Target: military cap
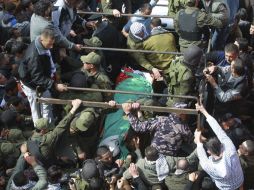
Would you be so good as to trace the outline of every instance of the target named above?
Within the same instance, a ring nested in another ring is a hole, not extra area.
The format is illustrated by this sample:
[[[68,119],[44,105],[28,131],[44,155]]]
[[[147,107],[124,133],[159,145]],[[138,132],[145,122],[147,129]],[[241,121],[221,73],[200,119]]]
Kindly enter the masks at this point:
[[[48,119],[46,118],[42,118],[38,119],[35,123],[35,128],[39,130],[47,129],[51,129],[54,128],[54,125],[49,123]]]
[[[91,15],[88,19],[88,20],[93,21],[101,20],[102,19],[102,15],[98,14],[95,14]]]
[[[190,45],[186,51],[184,53],[184,63],[187,65],[194,66],[198,66],[199,62],[200,63],[203,53],[202,49],[195,45]]]
[[[73,121],[71,123],[70,127],[73,128],[77,128],[78,130],[83,132],[88,130],[90,126],[94,123],[95,119],[95,118],[97,115],[97,114],[93,108],[85,108],[87,109],[83,110],[79,116],[73,119]]]
[[[81,56],[80,59],[83,63],[93,64],[95,65],[99,65],[101,61],[101,56],[94,52],[93,52],[89,53],[89,54],[85,56]]]
[[[88,46],[95,47],[101,47],[102,45],[102,41],[97,37],[93,37],[89,39],[83,39],[84,43]]]
[[[0,149],[1,155],[5,156],[9,156],[11,155],[17,158],[20,154],[20,152],[18,148],[13,144],[8,142],[4,142],[6,143],[1,143],[0,145]]]

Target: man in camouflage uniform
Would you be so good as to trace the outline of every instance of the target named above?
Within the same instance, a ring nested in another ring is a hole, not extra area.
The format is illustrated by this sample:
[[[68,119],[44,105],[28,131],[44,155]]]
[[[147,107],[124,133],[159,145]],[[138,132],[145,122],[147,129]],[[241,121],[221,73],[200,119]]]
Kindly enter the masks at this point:
[[[80,58],[83,63],[83,68],[80,70],[88,74],[88,76],[93,78],[96,85],[98,85],[99,89],[106,89],[111,90],[112,88],[112,83],[106,74],[105,74],[101,71],[100,70],[101,56],[93,51],[86,56],[81,56],[81,58]],[[108,101],[112,99],[112,93],[103,93],[103,101]]]
[[[185,8],[186,0],[168,0],[168,15],[172,17],[173,18],[175,18],[176,13],[180,10]]]
[[[221,20],[222,24],[223,24],[223,28],[217,29],[213,29],[212,32],[212,38],[211,45],[213,50],[223,50],[224,47],[229,34],[229,28],[228,23],[229,25],[230,10],[226,1],[227,0],[202,0],[206,13],[211,14],[211,16],[220,20]]]
[[[77,99],[72,101],[72,108],[70,111],[60,122],[52,131],[48,130],[53,127],[49,122],[47,118],[42,118],[38,120],[35,124],[35,131],[30,141],[27,142],[28,151],[33,155],[45,165],[50,165],[50,161],[51,163],[55,158],[54,152],[56,147],[56,145],[59,139],[68,128],[71,120],[72,120],[77,109],[78,109],[82,102],[82,101]]]
[[[125,113],[128,117],[128,119],[134,131],[143,133],[149,131],[155,133],[152,139],[151,146],[155,147],[159,152],[164,155],[177,156],[178,152],[180,149],[183,141],[190,142],[193,140],[193,135],[190,130],[187,124],[183,123],[179,115],[171,114],[167,117],[161,116],[154,118],[149,119],[145,121],[140,121],[137,116],[132,111],[139,108],[140,104],[138,103],[124,103],[122,106]]]
[[[207,41],[208,36],[207,36],[206,40],[204,34],[209,35],[209,32],[207,26],[211,26],[217,28],[222,28],[223,24],[222,25],[222,21],[215,17],[212,17],[211,14],[208,14],[196,7],[196,0],[187,0],[186,3],[186,8],[179,11],[177,13],[174,20],[174,27],[176,31],[179,35],[179,39],[180,49],[182,51],[186,50],[190,44],[194,44],[198,46],[203,49],[207,47]]]
[[[167,81],[168,83],[168,88],[169,94],[174,95],[193,95],[194,93],[195,81],[195,76],[196,69],[198,66],[201,60],[203,53],[201,49],[198,46],[194,45],[190,45],[188,49],[184,52],[184,56],[177,57],[171,64],[169,69],[170,71]],[[175,103],[180,102],[187,102],[187,100],[176,98],[169,97],[167,102],[167,106],[172,107]]]

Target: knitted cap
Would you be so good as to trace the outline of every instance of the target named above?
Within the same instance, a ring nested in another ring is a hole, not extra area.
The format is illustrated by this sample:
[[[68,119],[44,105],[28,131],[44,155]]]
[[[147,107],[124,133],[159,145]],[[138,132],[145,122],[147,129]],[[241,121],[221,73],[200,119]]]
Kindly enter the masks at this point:
[[[186,51],[184,53],[184,63],[187,65],[196,66],[200,63],[203,53],[202,49],[195,45],[190,45]]]

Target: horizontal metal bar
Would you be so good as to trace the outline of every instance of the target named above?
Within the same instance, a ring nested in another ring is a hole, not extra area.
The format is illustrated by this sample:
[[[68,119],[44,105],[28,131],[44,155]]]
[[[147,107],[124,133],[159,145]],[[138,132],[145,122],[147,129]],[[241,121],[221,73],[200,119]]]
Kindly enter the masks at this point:
[[[147,53],[151,54],[149,53],[159,54],[163,54],[178,55],[183,55],[183,53],[179,52],[173,52],[157,51],[143,50],[129,49],[113,48],[99,47],[83,46],[82,49],[89,49],[98,50],[113,51],[128,52]]]
[[[184,114],[197,115],[198,112],[196,110],[192,109],[182,109],[167,107],[149,106],[143,106],[143,104],[140,108],[141,111],[145,111],[160,112],[175,113],[180,114]],[[48,98],[36,98],[37,102],[49,104],[58,104],[62,105],[71,104],[71,100],[67,100]],[[106,108],[112,108],[108,103],[100,102],[94,102],[86,101],[82,101],[82,105],[89,107]],[[122,109],[122,105],[120,104],[116,104],[115,108]]]
[[[103,89],[86,88],[71,87],[67,87],[68,90],[84,91],[91,92],[99,92],[112,93],[116,94],[117,93],[122,94],[126,94],[141,95],[148,96],[165,97],[181,98],[184,99],[192,99],[197,101],[198,99],[198,98],[194,96],[190,96],[174,95],[166,94],[152,93],[148,93],[132,91],[113,90]]]
[[[162,15],[142,15],[132,14],[128,14],[122,13],[121,16],[134,17],[149,17],[156,18],[154,17],[161,18],[169,18],[173,19],[173,17],[172,16]],[[92,12],[80,11],[80,10],[76,12],[79,14],[83,14],[98,15],[109,16],[113,16],[113,14],[112,13],[96,12]]]

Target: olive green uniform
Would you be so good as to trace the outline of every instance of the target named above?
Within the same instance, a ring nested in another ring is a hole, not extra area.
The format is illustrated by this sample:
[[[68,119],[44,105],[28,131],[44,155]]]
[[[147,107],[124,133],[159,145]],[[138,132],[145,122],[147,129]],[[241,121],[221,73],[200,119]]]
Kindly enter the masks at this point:
[[[32,135],[31,140],[39,140],[40,144],[40,146],[39,144],[41,154],[46,158],[51,156],[55,150],[55,146],[57,142],[64,132],[69,129],[69,124],[72,119],[74,115],[72,113],[68,113],[53,130],[47,133],[42,136],[37,133],[36,132]]]
[[[189,173],[187,172],[182,174],[181,175],[171,174],[165,178],[165,183],[169,190],[183,190],[189,181],[188,179],[189,175]]]
[[[170,73],[169,73],[167,81],[168,83],[168,88],[169,94],[174,95],[193,95],[194,91],[195,79],[195,77],[192,72],[183,62],[183,56],[179,57],[178,57],[173,61],[172,62],[169,69],[170,69]],[[167,106],[172,107],[175,103],[179,102],[183,102],[187,100],[177,98],[173,98],[169,97],[167,104]]]
[[[81,71],[85,73],[90,77],[93,77],[94,81],[93,87],[94,86],[96,86],[96,88],[110,90],[112,90],[113,83],[110,80],[108,76],[101,71],[98,71],[94,74],[90,74],[89,72],[82,68]],[[102,97],[103,100],[100,101],[108,101],[112,100],[113,96],[112,93],[101,93]],[[92,86],[91,88],[93,88]]]
[[[173,18],[175,17],[176,13],[180,10],[185,8],[185,5],[188,0],[168,0],[168,15],[172,17]]]
[[[184,9],[185,14],[192,16],[192,15],[196,10],[197,12],[196,23],[198,28],[201,30],[206,26],[211,26],[217,28],[222,28],[223,26],[223,24],[221,20],[217,18],[212,16],[211,14],[207,14],[206,12],[199,10],[199,8],[193,7],[188,7],[187,5],[186,9]],[[180,34],[179,41],[181,51],[183,51],[188,48],[191,44],[196,45],[201,48],[203,49],[204,48],[207,46],[207,41],[200,40],[196,41],[192,41],[181,38],[181,36]],[[174,27],[177,33],[179,34],[181,29],[179,27],[179,15],[180,11],[178,11],[175,17],[174,22]],[[201,31],[200,30],[200,35],[201,35]],[[198,32],[197,30],[196,32]]]

